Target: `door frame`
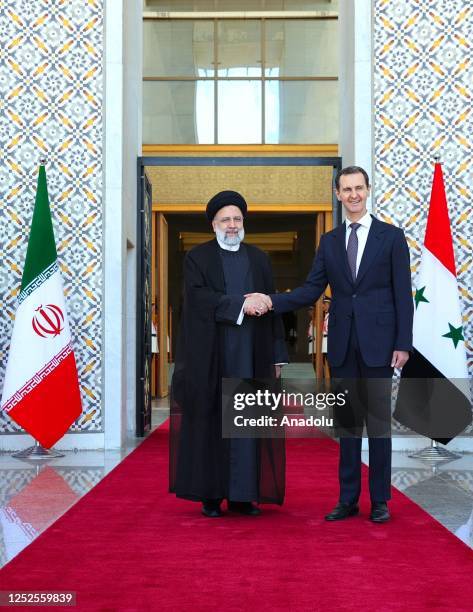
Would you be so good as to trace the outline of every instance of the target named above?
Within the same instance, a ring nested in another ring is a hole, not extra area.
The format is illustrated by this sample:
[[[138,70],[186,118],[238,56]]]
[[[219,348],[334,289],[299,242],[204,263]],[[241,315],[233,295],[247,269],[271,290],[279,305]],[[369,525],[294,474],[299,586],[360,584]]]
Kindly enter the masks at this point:
[[[273,148],[265,157],[258,153],[241,157],[217,156],[212,155],[212,151],[201,150],[201,156],[175,156],[176,148],[169,146],[170,155],[155,155],[138,157],[138,220],[143,214],[142,206],[144,195],[143,178],[146,166],[218,166],[297,166],[332,167],[332,186],[337,173],[342,167],[342,158],[338,156],[272,156],[271,152],[276,152],[277,148]],[[314,204],[303,204],[295,206],[290,206],[278,204],[261,204],[251,207],[250,213],[289,212],[294,213],[329,212],[326,205]],[[152,204],[152,211],[163,213],[178,213],[201,212],[205,211],[205,204],[199,205],[166,205]],[[144,394],[146,382],[142,380],[138,374],[146,356],[144,352],[144,343],[137,341],[136,368],[137,398]],[[331,205],[332,215],[330,226],[337,227],[342,221],[342,212],[332,188],[332,201]],[[138,265],[138,271],[142,270],[145,263],[143,259],[144,255],[143,248],[142,223],[138,223],[137,230],[137,253]],[[142,275],[139,274],[137,280],[137,306],[143,293]],[[143,408],[137,404],[137,435],[144,435],[144,431],[140,433],[138,426],[140,417],[138,413]],[[144,316],[137,311],[137,321],[141,320]],[[283,153],[289,153],[289,149],[283,149]],[[320,306],[316,310],[320,315]],[[316,372],[321,369],[318,365]]]
[[[166,218],[163,213],[156,213],[152,212],[152,217],[155,222],[155,233],[156,245],[152,255],[156,256],[159,263],[157,273],[155,279],[152,279],[152,285],[156,292],[153,296],[159,298],[159,304],[155,303],[155,311],[157,314],[157,324],[158,344],[159,352],[158,357],[155,361],[155,368],[157,371],[157,384],[156,395],[160,398],[168,396],[168,370],[169,362],[168,357],[170,341],[170,332],[168,324],[168,318],[169,314],[168,307],[168,252],[169,248],[168,239],[168,226]],[[151,274],[153,278],[153,263],[151,266]]]
[[[342,157],[304,156],[299,157],[291,156],[265,156],[257,155],[253,156],[235,157],[206,155],[203,151],[201,156],[197,157],[171,155],[167,156],[143,156],[137,159],[141,169],[139,176],[143,175],[145,166],[198,166],[202,167],[209,166],[219,167],[232,166],[297,166],[332,167],[332,185],[338,171],[342,168]],[[165,213],[172,213],[199,212],[205,210],[205,204],[199,205],[182,205],[177,204],[162,206],[153,204],[153,210]],[[260,212],[289,212],[287,205],[259,204],[251,208],[251,213]],[[342,220],[342,212],[335,195],[332,189],[332,227],[338,226]],[[290,211],[294,213],[299,212],[318,212],[324,210],[323,206],[315,204],[302,204],[297,206],[291,206]]]
[[[138,162],[137,211],[136,247],[137,251],[136,266],[137,275],[136,284],[137,288],[136,297],[136,360],[135,364],[136,400],[136,411],[135,420],[137,436],[142,437],[151,430],[152,401],[151,394],[152,328],[151,261],[152,251],[152,236],[151,225],[153,216],[152,209],[152,185],[145,171],[145,167]]]

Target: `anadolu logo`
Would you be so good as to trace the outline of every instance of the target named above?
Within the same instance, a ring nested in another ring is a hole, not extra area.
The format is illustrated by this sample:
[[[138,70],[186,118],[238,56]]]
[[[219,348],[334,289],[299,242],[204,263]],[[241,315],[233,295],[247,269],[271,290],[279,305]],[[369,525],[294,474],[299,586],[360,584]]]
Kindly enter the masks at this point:
[[[50,336],[57,337],[63,330],[64,316],[62,310],[57,305],[49,304],[45,306],[41,305],[35,310],[35,314],[32,320],[32,326],[36,334],[44,338]]]

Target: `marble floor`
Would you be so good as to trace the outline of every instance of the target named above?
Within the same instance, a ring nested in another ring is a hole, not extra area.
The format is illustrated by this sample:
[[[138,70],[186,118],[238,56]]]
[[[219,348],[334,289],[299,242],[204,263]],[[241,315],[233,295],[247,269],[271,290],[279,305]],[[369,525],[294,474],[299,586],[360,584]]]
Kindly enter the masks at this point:
[[[46,465],[14,458],[8,453],[0,453],[0,566],[4,565],[30,543],[99,482],[135,448],[141,443],[140,439],[134,438],[129,440],[125,449],[118,451],[92,451],[66,452],[64,457],[48,460]],[[392,483],[469,546],[473,548],[473,454],[463,454],[459,459],[435,465],[409,457],[407,453],[395,452],[393,456]],[[153,429],[164,421],[168,414],[168,404],[165,399],[153,403]],[[291,379],[308,373],[307,369],[303,366],[299,372],[294,369],[290,373]],[[368,461],[368,455],[364,453],[364,462]]]
[[[139,438],[130,438],[122,450],[63,452],[64,456],[46,460],[27,460],[14,458],[10,453],[0,451],[0,567],[8,562],[95,486],[131,452],[143,441]],[[157,402],[153,409],[152,415],[153,429],[163,422],[168,416],[167,403],[164,407]]]

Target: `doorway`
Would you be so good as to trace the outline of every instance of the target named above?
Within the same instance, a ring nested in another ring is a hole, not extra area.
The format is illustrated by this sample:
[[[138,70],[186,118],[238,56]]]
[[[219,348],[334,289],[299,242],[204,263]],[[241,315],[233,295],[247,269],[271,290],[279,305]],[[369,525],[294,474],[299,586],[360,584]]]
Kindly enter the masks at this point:
[[[168,394],[169,370],[173,362],[181,308],[182,266],[185,253],[192,247],[213,237],[205,216],[205,203],[211,195],[223,188],[231,188],[243,192],[249,204],[249,216],[245,224],[246,240],[267,251],[272,261],[276,286],[279,291],[291,289],[303,282],[312,262],[315,248],[321,235],[339,223],[339,210],[332,191],[333,177],[341,166],[340,157],[304,155],[305,151],[292,156],[268,154],[246,156],[239,152],[231,157],[224,155],[178,156],[169,154],[139,159],[140,175],[150,174],[154,189],[152,198],[151,249],[150,283],[152,297],[150,331],[153,336],[151,355],[143,355],[141,359],[149,359],[149,378],[147,387],[150,397],[164,397]],[[288,316],[285,321],[286,337],[292,360],[312,361],[318,377],[324,375],[320,349],[309,354],[308,332],[310,321],[309,312],[301,311],[294,316]],[[298,201],[288,188],[288,177],[293,177],[294,183],[301,184],[301,175],[306,187],[304,195],[312,201]],[[172,175],[176,176],[175,191],[198,180],[194,194],[177,195],[172,203],[168,198],[174,194]],[[313,310],[312,318],[313,328],[321,330],[322,306],[320,300]],[[155,171],[160,168],[167,170],[162,176],[165,195],[156,195],[160,184]],[[319,183],[325,191],[323,198],[313,197]],[[248,177],[250,183],[241,188],[242,177]],[[138,385],[145,385],[147,381],[137,380]],[[142,295],[142,287],[138,286],[138,296]],[[184,170],[192,170],[186,177]],[[148,333],[142,328],[138,333]]]

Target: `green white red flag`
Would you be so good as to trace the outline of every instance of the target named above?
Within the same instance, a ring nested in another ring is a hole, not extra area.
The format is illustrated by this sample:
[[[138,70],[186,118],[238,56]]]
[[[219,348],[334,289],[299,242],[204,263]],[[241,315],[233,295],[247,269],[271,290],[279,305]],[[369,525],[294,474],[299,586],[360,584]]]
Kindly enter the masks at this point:
[[[81,413],[82,409],[76,365],[67,317],[65,300],[58,263],[47,189],[45,166],[40,166],[37,192],[26,257],[4,381],[1,408],[5,413],[30,434],[45,448],[49,448],[61,438]]]

